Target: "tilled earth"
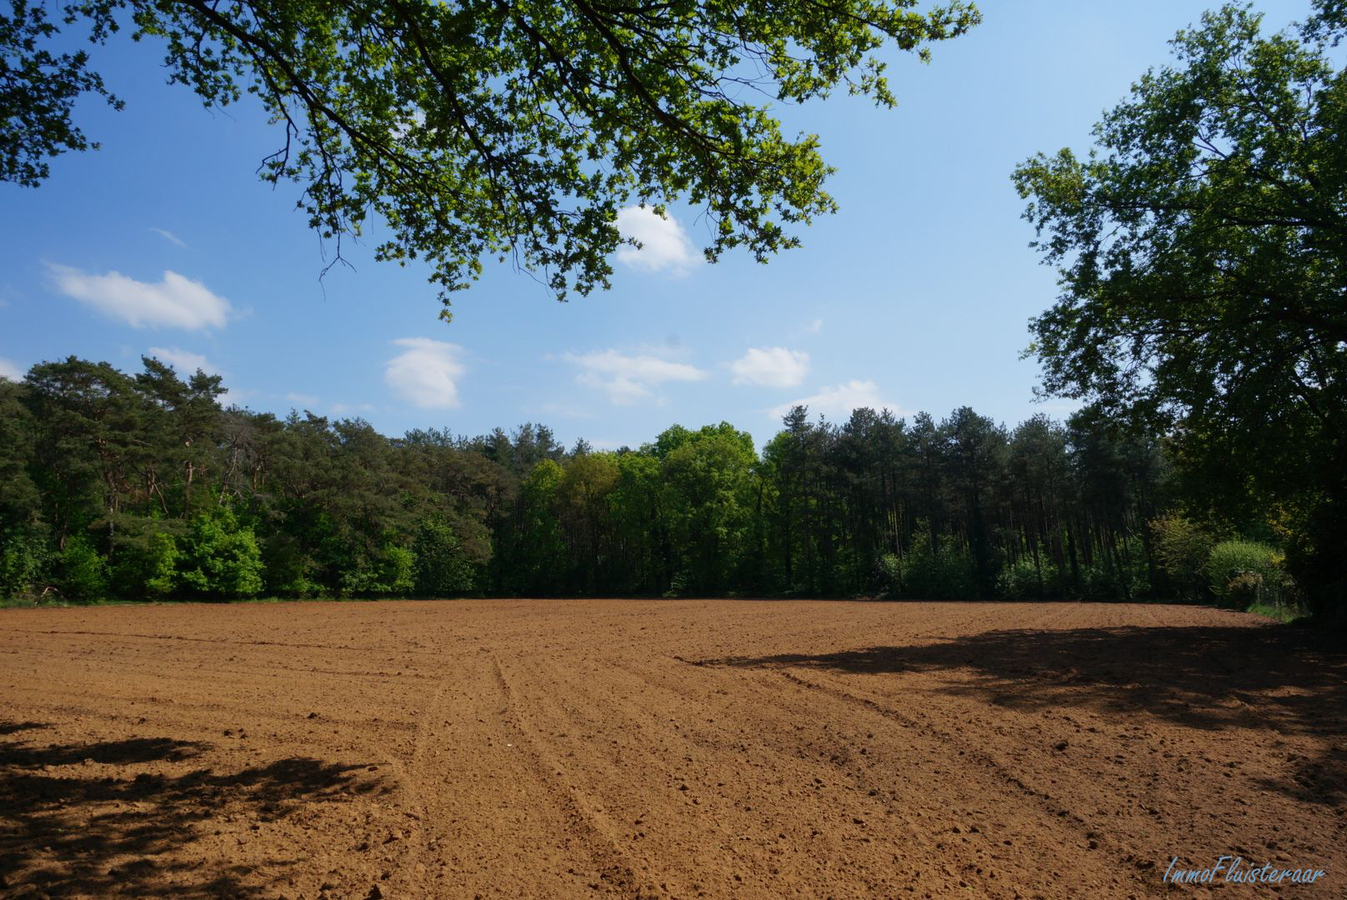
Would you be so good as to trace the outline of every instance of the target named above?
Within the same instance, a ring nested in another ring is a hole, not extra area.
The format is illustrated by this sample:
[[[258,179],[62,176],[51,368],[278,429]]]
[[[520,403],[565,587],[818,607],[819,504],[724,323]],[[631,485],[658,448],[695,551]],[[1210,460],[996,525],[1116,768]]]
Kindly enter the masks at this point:
[[[154,606],[0,611],[0,896],[353,898],[780,897],[1143,897],[1175,895],[1347,897],[1347,655],[1322,634],[1204,608],[1134,605],[595,600]],[[1223,855],[1243,857],[1245,866],[1325,870],[1316,884],[1167,886],[1168,868],[1209,868]]]

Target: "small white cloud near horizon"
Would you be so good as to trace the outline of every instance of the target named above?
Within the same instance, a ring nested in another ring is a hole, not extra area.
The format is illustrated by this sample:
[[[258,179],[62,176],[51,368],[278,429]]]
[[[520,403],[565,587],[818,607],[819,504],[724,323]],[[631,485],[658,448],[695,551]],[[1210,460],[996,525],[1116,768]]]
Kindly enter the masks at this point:
[[[581,354],[566,353],[560,359],[583,370],[576,380],[579,384],[604,390],[614,405],[628,405],[652,396],[655,388],[667,382],[691,382],[705,379],[709,374],[689,364],[672,361],[648,354],[632,356],[611,349]]]
[[[175,234],[168,230],[156,227],[150,227],[148,230],[162,237],[173,244],[181,248],[187,248],[187,244]]]
[[[18,365],[9,359],[0,357],[0,378],[4,378],[15,382],[23,380],[25,373],[20,369]]]
[[[191,376],[199,369],[209,374],[222,374],[219,368],[202,355],[198,354],[175,347],[170,348],[150,347],[148,354],[172,366],[180,376]]]
[[[456,380],[467,371],[458,357],[462,350],[458,345],[426,338],[403,338],[392,341],[396,346],[408,348],[385,364],[385,383],[410,403],[421,408],[452,408],[460,405]]]
[[[849,419],[853,410],[866,407],[879,411],[886,408],[896,413],[902,412],[895,404],[885,402],[880,396],[878,386],[871,380],[853,380],[833,387],[821,389],[818,393],[775,407],[768,411],[771,416],[778,418],[785,416],[795,406],[802,405],[807,407],[812,418],[822,414],[832,421],[843,422]]]
[[[565,403],[544,403],[535,409],[538,413],[561,418],[591,420],[597,418],[596,414],[589,408]]]
[[[810,358],[807,352],[791,350],[783,347],[749,348],[744,356],[729,365],[734,375],[733,384],[751,384],[772,387],[794,387],[802,383],[810,368]]]
[[[336,416],[344,416],[352,413],[371,412],[375,410],[375,406],[368,403],[349,404],[338,402],[332,404],[330,408],[330,414]]]
[[[637,269],[649,272],[667,271],[677,275],[685,275],[701,260],[700,255],[680,224],[668,213],[662,216],[647,206],[622,207],[617,213],[617,226],[623,238],[637,241],[641,246],[626,244],[619,247],[616,255],[619,262]]]
[[[319,398],[315,396],[307,394],[295,392],[288,392],[284,399],[291,404],[302,407],[311,407],[316,406],[319,402]]]
[[[102,275],[90,274],[69,266],[47,263],[47,269],[57,290],[110,317],[122,320],[133,327],[167,327],[194,330],[223,326],[235,310],[226,299],[213,293],[203,284],[167,269],[158,283],[141,282],[115,271]]]

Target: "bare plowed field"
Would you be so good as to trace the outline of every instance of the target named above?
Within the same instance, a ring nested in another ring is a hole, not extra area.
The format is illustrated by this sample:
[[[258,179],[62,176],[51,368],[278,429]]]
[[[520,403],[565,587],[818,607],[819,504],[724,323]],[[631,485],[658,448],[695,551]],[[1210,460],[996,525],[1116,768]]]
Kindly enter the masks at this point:
[[[1211,609],[1143,606],[606,600],[419,602],[0,610],[0,896],[353,898],[780,897],[1148,897],[1168,894],[1267,897],[1274,887],[1166,885],[1167,869],[1212,867],[1222,855],[1243,857],[1243,866],[1325,870],[1314,885],[1276,884],[1280,897],[1347,897],[1347,657],[1318,634]]]

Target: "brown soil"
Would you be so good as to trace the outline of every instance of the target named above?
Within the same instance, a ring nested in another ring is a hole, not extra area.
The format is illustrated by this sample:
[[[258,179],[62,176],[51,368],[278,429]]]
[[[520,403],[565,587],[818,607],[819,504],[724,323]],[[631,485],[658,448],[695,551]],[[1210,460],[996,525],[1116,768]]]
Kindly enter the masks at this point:
[[[0,895],[343,898],[659,896],[694,897],[1144,897],[1211,890],[1163,883],[1167,866],[1208,867],[1227,854],[1258,866],[1325,869],[1316,885],[1280,884],[1281,897],[1347,897],[1347,656],[1315,633],[1210,609],[1146,606],[607,600],[419,602],[0,610]],[[1218,895],[1269,896],[1270,888],[1217,884]]]

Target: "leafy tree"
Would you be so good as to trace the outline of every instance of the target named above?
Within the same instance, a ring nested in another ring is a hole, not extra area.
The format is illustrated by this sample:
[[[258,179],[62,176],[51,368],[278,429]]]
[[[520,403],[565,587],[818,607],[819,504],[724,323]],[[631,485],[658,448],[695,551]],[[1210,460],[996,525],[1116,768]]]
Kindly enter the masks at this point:
[[[556,490],[555,506],[570,549],[570,558],[580,571],[576,578],[582,591],[592,593],[601,590],[605,585],[607,553],[611,548],[610,498],[620,478],[620,471],[613,454],[583,452],[569,459]]]
[[[789,591],[813,592],[818,588],[814,564],[816,540],[814,487],[820,483],[819,472],[822,462],[821,446],[826,439],[826,432],[809,421],[807,408],[795,405],[783,419],[784,428],[765,445],[760,469],[763,479],[768,483],[766,516],[775,580]]]
[[[933,545],[928,528],[920,528],[915,532],[913,546],[898,566],[897,579],[901,591],[909,596],[926,599],[949,600],[975,599],[981,595],[983,588],[980,583],[977,560],[949,534]]]
[[[726,590],[733,582],[736,566],[746,538],[752,491],[752,468],[757,458],[751,436],[724,422],[716,426],[706,426],[696,432],[665,433],[655,444],[671,448],[661,460],[661,475],[665,488],[665,508],[670,519],[672,570],[681,581],[681,590],[714,592]]]
[[[1243,609],[1256,602],[1267,602],[1273,605],[1281,605],[1286,579],[1281,569],[1282,558],[1273,547],[1253,541],[1234,540],[1217,543],[1212,549],[1205,568],[1212,592],[1219,602]]]
[[[179,578],[184,587],[199,594],[215,597],[250,596],[258,593],[263,589],[261,552],[251,528],[240,525],[229,507],[221,507],[212,514],[203,514],[197,517],[185,538],[179,563]]]
[[[1010,436],[1007,464],[1009,515],[1020,538],[1009,546],[1010,595],[1045,595],[1059,594],[1059,580],[1067,566],[1067,532],[1073,507],[1071,465],[1066,429],[1044,416],[1039,414],[1020,424]],[[1024,585],[1029,567],[1020,564],[1026,557],[1032,565],[1034,585],[1031,589]]]
[[[121,539],[111,580],[114,591],[120,595],[132,599],[156,599],[171,596],[179,585],[178,568],[179,553],[174,535],[163,530],[166,523],[156,520],[146,520],[121,531]]]
[[[220,380],[198,373],[186,380],[152,359],[132,378],[106,365],[74,359],[35,366],[22,384],[0,383],[0,588],[6,597],[39,597],[50,588],[69,599],[249,596],[262,588],[281,594],[446,595],[482,590],[503,594],[801,593],[828,596],[876,590],[913,597],[964,599],[982,595],[1124,599],[1141,594],[1154,557],[1174,571],[1172,550],[1184,540],[1177,527],[1153,540],[1143,523],[1174,509],[1156,436],[1128,431],[1091,406],[1062,424],[1037,416],[1010,433],[965,407],[941,421],[858,409],[840,427],[793,409],[758,459],[751,436],[726,423],[694,430],[675,425],[638,450],[597,451],[581,440],[568,452],[540,425],[468,439],[440,431],[415,431],[391,440],[361,421],[293,415],[285,419],[218,405]],[[1187,581],[1150,579],[1166,597],[1183,588],[1205,596],[1211,539],[1184,549]],[[1239,571],[1237,590],[1268,591],[1266,573]],[[1256,538],[1275,543],[1294,507]]]
[[[1216,540],[1206,528],[1189,518],[1176,514],[1171,514],[1153,520],[1150,524],[1155,536],[1156,554],[1164,570],[1186,596],[1194,598],[1200,597],[1206,586],[1208,561]]]
[[[221,424],[219,396],[223,394],[222,377],[198,370],[183,381],[172,368],[153,358],[142,357],[144,372],[136,376],[137,386],[148,402],[148,414],[162,420],[149,426],[147,431],[164,444],[156,449],[145,469],[148,492],[157,495],[162,513],[169,515],[169,501],[160,469],[170,467],[177,479],[177,494],[172,500],[181,505],[183,519],[192,516],[193,491],[208,475],[208,468],[213,456],[214,432]]]
[[[619,205],[683,199],[704,208],[713,228],[708,257],[742,244],[760,259],[798,242],[788,229],[836,207],[821,185],[828,172],[814,136],[785,137],[769,102],[803,102],[826,96],[839,86],[892,106],[880,51],[888,44],[927,57],[929,43],[960,35],[979,20],[976,11],[957,0],[926,13],[914,12],[915,0],[851,0],[763,5],[720,2],[633,4],[611,0],[433,3],[422,0],[356,0],[351,3],[65,0],[61,18],[100,44],[128,17],[136,36],[161,39],[170,81],[190,86],[208,105],[229,105],[252,93],[283,130],[280,148],[262,164],[263,178],[299,182],[310,223],[326,237],[358,234],[372,212],[387,222],[391,236],[376,249],[382,260],[427,259],[446,293],[470,284],[485,257],[512,257],[543,272],[555,296],[607,285]],[[82,93],[106,94],[85,53],[54,54],[57,26],[42,7],[12,0],[10,16],[0,17],[0,93],[6,125],[0,135],[0,178],[34,185],[47,176],[47,157],[88,144],[70,114]]]
[[[56,556],[54,562],[55,583],[61,594],[70,599],[81,601],[92,601],[104,598],[107,592],[107,563],[85,536],[77,535],[69,538]]]
[[[0,597],[15,596],[27,593],[41,578],[47,563],[45,524],[42,517],[41,493],[30,473],[33,468],[37,436],[41,430],[23,402],[26,386],[0,377]]]
[[[569,572],[565,541],[556,510],[558,491],[564,475],[562,467],[552,459],[546,459],[536,465],[520,487],[517,513],[509,524],[507,535],[510,544],[503,558],[507,590],[517,593],[539,593],[551,595],[564,592]]]
[[[34,473],[46,505],[45,518],[56,529],[58,549],[63,549],[67,538],[83,534],[87,528],[96,527],[104,534],[105,547],[110,550],[116,542],[116,523],[125,506],[132,501],[140,485],[136,463],[152,455],[152,450],[137,439],[143,424],[144,405],[133,380],[106,363],[92,363],[72,357],[64,361],[33,366],[26,378],[23,398],[34,418],[44,424],[34,448]]]
[[[413,550],[390,541],[383,549],[380,571],[382,592],[397,594],[406,594],[415,588],[417,571],[415,554]]]
[[[612,589],[624,593],[661,593],[668,590],[670,574],[663,562],[670,538],[668,517],[664,514],[659,460],[649,452],[618,453],[615,458],[619,475],[610,495],[609,509],[614,535]]]
[[[475,585],[474,566],[463,550],[460,541],[449,524],[441,520],[427,519],[419,525],[413,546],[414,560],[414,590],[419,596],[434,597],[450,596],[471,591]]]
[[[0,377],[0,529],[14,529],[32,525],[40,505],[38,489],[30,474],[35,452],[35,443],[39,430],[24,402],[26,386]]]
[[[1027,160],[1014,174],[1045,261],[1059,267],[1064,293],[1032,326],[1046,390],[1097,402],[1107,416],[1139,415],[1179,424],[1177,460],[1200,484],[1195,492],[1228,509],[1251,497],[1299,509],[1299,559],[1322,613],[1334,602],[1347,615],[1347,565],[1340,551],[1347,536],[1347,275],[1347,77],[1332,48],[1347,34],[1347,8],[1331,0],[1319,0],[1315,17],[1292,33],[1262,34],[1259,16],[1245,6],[1225,6],[1173,40],[1176,65],[1147,73],[1094,130],[1098,148],[1082,159],[1068,150]]]
[[[31,594],[47,569],[48,554],[45,542],[36,536],[9,529],[0,538],[0,598],[17,597]]]
[[[1007,436],[1004,429],[968,407],[960,407],[941,427],[948,440],[947,465],[953,497],[960,505],[977,586],[982,592],[991,592],[1000,566],[993,550],[989,511],[998,479],[1004,467]]]

